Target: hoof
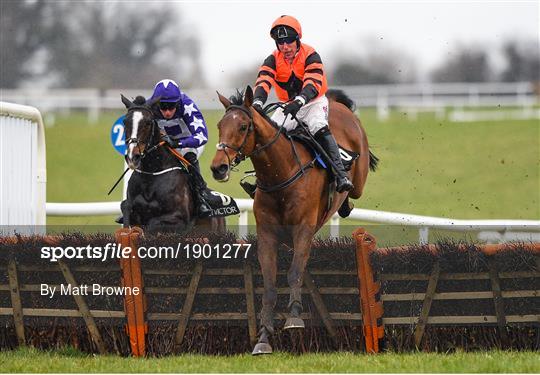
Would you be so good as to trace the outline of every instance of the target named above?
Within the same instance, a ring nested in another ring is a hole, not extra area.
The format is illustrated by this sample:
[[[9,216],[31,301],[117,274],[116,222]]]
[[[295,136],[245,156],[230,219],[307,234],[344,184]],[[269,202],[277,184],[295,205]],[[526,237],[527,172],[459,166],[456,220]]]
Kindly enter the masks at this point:
[[[305,327],[304,321],[300,318],[296,317],[288,317],[286,321],[284,327],[284,329],[304,329]]]
[[[272,347],[267,343],[257,343],[254,348],[252,352],[252,355],[271,354],[272,354]]]

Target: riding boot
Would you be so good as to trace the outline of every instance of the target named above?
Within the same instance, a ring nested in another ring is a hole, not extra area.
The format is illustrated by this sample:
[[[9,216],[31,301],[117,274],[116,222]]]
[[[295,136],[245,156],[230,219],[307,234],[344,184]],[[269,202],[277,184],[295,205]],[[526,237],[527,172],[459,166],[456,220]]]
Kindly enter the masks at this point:
[[[190,173],[192,177],[193,185],[194,188],[193,191],[196,198],[196,206],[197,216],[201,218],[205,218],[211,216],[213,210],[207,201],[203,194],[207,189],[207,185],[200,173],[200,167],[195,153],[189,152],[184,156],[192,166],[190,169]]]
[[[255,195],[255,193],[257,186],[258,185],[254,184],[245,181],[241,181],[240,184],[244,191],[253,199]]]
[[[336,179],[336,191],[340,193],[346,191],[353,190],[354,186],[348,177],[342,162],[338,146],[328,127],[324,127],[317,132],[314,136],[316,140],[327,153],[333,167]]]

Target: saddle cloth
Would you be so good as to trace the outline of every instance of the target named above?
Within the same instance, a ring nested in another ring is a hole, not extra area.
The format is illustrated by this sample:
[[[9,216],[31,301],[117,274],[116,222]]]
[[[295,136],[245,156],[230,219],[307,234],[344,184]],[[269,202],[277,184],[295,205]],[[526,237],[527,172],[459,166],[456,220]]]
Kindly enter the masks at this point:
[[[241,214],[240,212],[236,202],[235,202],[234,198],[224,194],[207,188],[202,193],[203,196],[212,209],[212,213],[209,217],[218,217]]]

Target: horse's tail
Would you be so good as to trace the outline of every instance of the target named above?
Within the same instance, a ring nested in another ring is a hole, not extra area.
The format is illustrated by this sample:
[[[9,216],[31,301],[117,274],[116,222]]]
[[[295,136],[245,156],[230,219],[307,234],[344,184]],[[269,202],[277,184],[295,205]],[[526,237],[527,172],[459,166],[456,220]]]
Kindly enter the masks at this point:
[[[329,89],[326,94],[327,98],[334,101],[338,102],[346,106],[350,110],[354,113],[356,109],[356,106],[354,102],[343,90],[337,89]],[[379,162],[379,158],[369,149],[369,167],[371,171],[375,171]]]
[[[347,95],[343,90],[337,89],[329,89],[326,94],[327,98],[334,101],[338,102],[344,105],[348,108],[354,113],[356,109],[356,107],[354,101],[350,98]]]
[[[369,167],[372,172],[376,171],[378,165],[379,159],[370,149],[369,152]]]

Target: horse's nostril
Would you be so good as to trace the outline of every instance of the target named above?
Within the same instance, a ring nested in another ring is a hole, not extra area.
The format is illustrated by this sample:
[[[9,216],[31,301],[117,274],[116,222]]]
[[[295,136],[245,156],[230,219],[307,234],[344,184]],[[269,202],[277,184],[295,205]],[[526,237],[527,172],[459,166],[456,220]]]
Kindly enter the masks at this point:
[[[228,170],[228,165],[224,164],[221,164],[218,168],[218,172],[222,174],[226,173]]]

